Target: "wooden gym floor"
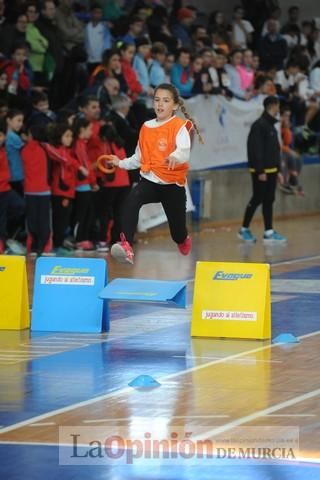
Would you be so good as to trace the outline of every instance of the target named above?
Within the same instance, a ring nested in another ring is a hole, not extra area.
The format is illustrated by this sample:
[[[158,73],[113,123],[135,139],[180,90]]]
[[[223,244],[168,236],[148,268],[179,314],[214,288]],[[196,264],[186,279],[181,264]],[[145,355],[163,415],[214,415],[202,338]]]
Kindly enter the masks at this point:
[[[261,241],[262,229],[259,223],[252,225],[259,241],[254,245],[243,245],[236,238],[237,228],[233,225],[193,232],[194,249],[191,256],[186,258],[179,255],[168,236],[156,236],[136,244],[136,262],[134,266],[116,264],[107,256],[110,278],[125,277],[188,281],[189,306],[184,310],[138,304],[111,304],[111,333],[84,334],[1,331],[0,339],[0,471],[2,479],[108,479],[163,480],[212,479],[299,480],[320,479],[320,389],[319,361],[320,339],[320,230],[319,215],[278,221],[276,228],[290,240],[286,247],[264,247]],[[291,345],[275,345],[270,342],[220,339],[191,339],[189,333],[195,264],[197,260],[267,262],[271,264],[272,284],[272,337],[285,332],[298,336],[301,342]],[[146,431],[160,439],[172,438],[172,432],[192,432],[194,438],[211,439],[216,446],[225,441],[240,448],[242,439],[246,437],[246,446],[261,445],[280,436],[286,447],[299,444],[295,457],[255,460],[234,458],[227,448],[220,450],[221,458],[205,459],[195,455],[186,459],[149,459],[150,449],[128,455],[127,442],[120,458],[106,457],[105,450],[98,448],[99,443],[113,435],[120,435],[123,440],[146,438]],[[139,375],[150,375],[161,384],[158,388],[141,390],[129,387],[128,383]],[[29,280],[31,293],[34,262],[28,261]],[[83,443],[79,442],[79,451],[74,442],[78,431],[85,434]],[[95,450],[88,450],[89,441],[94,441]]]

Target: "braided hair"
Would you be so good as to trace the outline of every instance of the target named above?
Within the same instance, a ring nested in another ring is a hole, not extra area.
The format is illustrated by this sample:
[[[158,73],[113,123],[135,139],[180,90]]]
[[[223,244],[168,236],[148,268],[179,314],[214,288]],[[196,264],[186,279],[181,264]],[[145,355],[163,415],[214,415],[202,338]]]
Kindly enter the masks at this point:
[[[184,100],[180,97],[179,93],[175,86],[171,84],[167,83],[163,83],[163,84],[158,85],[155,90],[155,96],[159,89],[169,91],[172,95],[174,101],[179,107],[181,111],[187,120],[188,119],[192,123],[199,140],[200,144],[204,144],[204,141],[198,126],[193,118],[188,112],[185,106]]]

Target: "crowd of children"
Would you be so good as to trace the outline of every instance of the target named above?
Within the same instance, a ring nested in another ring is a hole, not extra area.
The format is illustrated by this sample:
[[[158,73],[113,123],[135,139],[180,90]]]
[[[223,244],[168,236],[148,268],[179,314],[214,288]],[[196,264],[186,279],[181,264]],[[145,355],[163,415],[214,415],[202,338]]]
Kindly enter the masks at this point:
[[[108,252],[109,236],[109,229],[114,242],[120,235],[120,210],[130,188],[130,180],[127,172],[116,168],[112,175],[102,172],[97,165],[97,159],[103,154],[116,154],[120,159],[126,156],[122,141],[111,121],[107,119],[100,119],[100,109],[98,100],[94,97],[87,97],[83,99],[79,110],[75,115],[70,112],[61,112],[60,117],[54,120],[48,110],[48,104],[44,107],[38,104],[48,102],[44,93],[34,99],[37,107],[27,119],[21,111],[13,109],[1,120],[0,141],[0,254],[5,253],[8,248],[7,239],[21,240],[25,243],[27,253],[33,255],[70,254],[71,250]]]

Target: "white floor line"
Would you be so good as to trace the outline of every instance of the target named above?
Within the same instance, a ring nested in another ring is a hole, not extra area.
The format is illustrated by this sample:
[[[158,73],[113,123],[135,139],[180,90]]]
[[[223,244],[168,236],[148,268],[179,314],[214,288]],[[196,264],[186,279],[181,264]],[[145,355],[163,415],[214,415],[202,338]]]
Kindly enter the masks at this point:
[[[50,426],[54,426],[57,424],[54,422],[41,422],[43,423],[39,422],[41,423],[35,423],[28,425],[31,427],[39,427]]]
[[[230,418],[230,416],[228,415],[224,415],[220,414],[222,415],[194,415],[178,416],[164,417],[158,416],[157,419],[161,419],[170,421],[173,419],[201,419],[224,418]],[[82,423],[87,424],[94,424],[110,422],[131,421],[129,417],[123,417],[121,418],[109,418],[99,419],[87,420],[83,420]],[[135,421],[138,420],[146,420],[150,423],[150,417],[143,417],[135,416]]]
[[[267,416],[272,413],[277,411],[283,409],[312,398],[316,397],[320,395],[320,389],[316,389],[316,390],[300,395],[288,400],[274,405],[265,409],[254,412],[248,415],[232,421],[226,424],[212,429],[200,435],[193,438],[193,441],[195,441],[206,438],[210,438],[226,432],[231,430],[242,425],[256,420],[259,418]]]
[[[312,256],[303,258],[294,259],[292,260],[282,261],[276,262],[271,264],[271,269],[274,265],[275,266],[289,265],[297,263],[302,263],[320,259],[320,255],[314,255],[316,256]]]
[[[0,435],[17,429],[23,427],[28,426],[32,423],[37,423],[43,420],[56,415],[67,412],[96,403],[102,400],[119,397],[120,395],[129,394],[136,390],[130,387],[127,387],[122,389],[111,392],[80,402],[45,413],[11,425],[0,430]],[[181,371],[157,379],[160,383],[164,381],[206,368],[216,364],[223,363],[230,360],[262,351],[266,349],[273,349],[282,345],[279,343],[265,345],[265,346],[243,352],[223,358]],[[304,336],[297,337],[301,340],[320,334],[320,330]],[[267,413],[272,413],[271,411]]]
[[[303,417],[301,418],[308,417],[315,417],[318,415],[314,414],[269,414],[268,417],[276,417],[274,418],[281,417],[289,417],[287,418],[296,417]]]
[[[202,356],[182,355],[175,355],[171,357],[174,358],[180,358],[196,360],[200,359],[201,360],[212,360],[221,359],[224,357],[218,356]],[[236,361],[240,361],[245,362],[249,364],[264,363],[275,363],[280,364],[278,363],[283,363],[282,361],[274,360],[257,360],[253,358],[251,359],[236,359]]]

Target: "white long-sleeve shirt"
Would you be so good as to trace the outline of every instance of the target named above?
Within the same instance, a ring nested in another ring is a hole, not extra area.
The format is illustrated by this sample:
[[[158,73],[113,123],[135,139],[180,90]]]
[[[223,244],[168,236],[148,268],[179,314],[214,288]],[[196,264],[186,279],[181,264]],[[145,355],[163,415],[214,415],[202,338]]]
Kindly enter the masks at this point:
[[[189,132],[184,125],[179,131],[176,138],[176,149],[169,155],[176,159],[177,163],[184,163],[189,161],[191,144]],[[140,149],[138,144],[135,150],[135,153],[130,157],[125,159],[120,162],[119,167],[128,170],[136,169],[140,167],[141,163],[141,154]],[[140,173],[142,177],[152,182],[162,184],[167,184],[170,182],[165,182],[157,176],[151,171],[147,172],[142,172]],[[160,122],[155,119],[145,122],[145,125],[150,128],[155,128],[163,125],[172,119],[172,117],[166,121]]]

